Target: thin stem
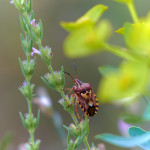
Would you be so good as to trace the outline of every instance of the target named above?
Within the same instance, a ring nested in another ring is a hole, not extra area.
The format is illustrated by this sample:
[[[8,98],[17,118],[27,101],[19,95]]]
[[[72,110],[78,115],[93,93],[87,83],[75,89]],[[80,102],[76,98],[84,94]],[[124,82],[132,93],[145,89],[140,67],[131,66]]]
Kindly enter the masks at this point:
[[[33,146],[34,144],[34,132],[30,131],[30,139]]]
[[[87,150],[90,150],[90,148],[89,144],[87,140],[87,137],[85,137],[83,141],[84,141],[85,147],[86,145]]]
[[[113,53],[120,57],[121,57],[128,60],[135,60],[135,59],[132,55],[128,53],[128,51],[124,49],[124,50],[121,48],[116,46],[108,45],[110,44],[106,44],[105,43],[104,48],[106,48],[107,51],[108,49],[108,51]]]
[[[106,50],[116,55],[129,61],[139,61],[140,60],[150,65],[150,63],[148,59],[145,58],[147,57],[145,57],[141,55],[140,55],[134,51],[125,49],[115,46],[107,44],[106,44],[104,45],[103,45]]]
[[[33,114],[32,111],[32,98],[27,100],[28,106],[28,112],[31,118]],[[30,130],[29,131],[30,137],[31,145],[34,145],[35,141],[34,143],[34,131]],[[29,78],[28,80],[26,77],[27,83],[28,84],[30,84]],[[30,90],[29,89],[29,91],[30,91]]]
[[[139,22],[139,19],[136,11],[134,6],[133,1],[131,1],[127,3],[127,6],[129,10],[131,15],[134,22],[137,23]]]
[[[31,100],[28,100],[28,111],[31,118],[32,115],[32,105]],[[34,141],[34,131],[31,131],[29,129],[31,143],[33,146],[35,142]]]
[[[28,111],[31,117],[32,113],[32,108],[31,101],[28,100]]]
[[[66,99],[65,94],[63,90],[60,90],[59,92],[61,96],[64,100]]]
[[[54,75],[54,73],[53,69],[51,65],[49,65],[48,68],[51,74]]]
[[[74,113],[72,113],[71,116],[76,126],[79,127],[78,122]]]

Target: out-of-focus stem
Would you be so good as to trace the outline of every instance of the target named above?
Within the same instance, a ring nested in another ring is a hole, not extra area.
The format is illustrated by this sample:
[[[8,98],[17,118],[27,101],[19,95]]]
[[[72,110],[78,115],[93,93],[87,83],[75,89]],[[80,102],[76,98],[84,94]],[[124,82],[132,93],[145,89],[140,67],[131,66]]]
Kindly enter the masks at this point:
[[[139,22],[139,19],[136,11],[134,5],[133,1],[131,1],[127,3],[127,6],[129,10],[131,15],[134,22],[137,23]]]

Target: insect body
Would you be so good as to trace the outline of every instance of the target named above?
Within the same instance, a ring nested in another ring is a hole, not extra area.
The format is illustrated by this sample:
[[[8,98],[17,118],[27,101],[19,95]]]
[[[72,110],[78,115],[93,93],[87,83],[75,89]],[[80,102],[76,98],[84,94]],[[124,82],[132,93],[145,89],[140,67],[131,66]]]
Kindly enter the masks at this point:
[[[79,119],[80,120],[81,120],[77,110],[77,103],[79,103],[79,105],[85,113],[84,117],[86,115],[93,117],[91,116],[93,116],[97,113],[98,109],[98,98],[97,100],[96,96],[93,91],[92,86],[92,85],[88,83],[84,83],[78,80],[79,79],[74,79],[69,73],[65,72],[66,73],[71,76],[72,79],[74,80],[75,84],[71,89],[70,92],[73,91],[75,92],[73,93],[75,94],[71,95],[76,97],[75,104],[75,108],[77,115]]]
[[[79,104],[79,105],[85,113],[85,116],[87,113],[87,115],[92,117],[93,116],[97,113],[98,109],[98,98],[97,100],[96,96],[93,91],[92,86],[92,85],[88,83],[84,83],[78,80],[79,79],[74,79],[76,84],[77,85],[73,86],[74,95],[76,96],[76,100]]]

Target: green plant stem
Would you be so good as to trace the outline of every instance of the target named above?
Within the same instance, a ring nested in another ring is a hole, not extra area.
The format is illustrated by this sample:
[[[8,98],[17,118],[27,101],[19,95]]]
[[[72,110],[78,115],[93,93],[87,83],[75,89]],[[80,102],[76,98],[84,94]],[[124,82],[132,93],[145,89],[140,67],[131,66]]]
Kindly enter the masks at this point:
[[[30,141],[33,146],[35,142],[34,141],[34,131],[30,130],[29,131],[30,137]],[[28,111],[30,116],[32,116],[32,105],[31,100],[28,100]]]
[[[30,136],[31,144],[34,145],[34,132],[30,131],[28,132],[30,132]]]
[[[60,90],[59,92],[61,96],[64,100],[66,99],[65,94],[63,90]]]
[[[32,113],[32,107],[31,102],[32,101],[28,100],[28,111],[31,117]]]
[[[106,50],[117,55],[118,56],[123,58],[127,60],[133,60],[131,61],[136,60],[132,55],[127,52],[128,51],[124,49],[116,46],[108,45],[110,44],[107,44],[103,45]]]
[[[28,112],[31,118],[33,114],[32,111],[32,98],[27,100],[28,106]],[[34,140],[34,131],[30,130],[28,130],[30,135],[30,139],[31,145],[34,145],[35,141]],[[30,56],[28,55],[26,55],[28,63],[29,63],[30,59]],[[30,84],[30,80],[26,77],[27,84],[31,85]],[[30,93],[30,88],[29,91]]]
[[[71,116],[76,126],[79,127],[78,122],[74,113],[72,113]]]
[[[51,65],[49,65],[48,68],[51,74],[54,75],[54,73],[53,69]]]
[[[90,150],[90,148],[89,144],[87,140],[87,137],[85,137],[83,141],[84,141],[85,147],[86,145],[87,150]]]
[[[138,16],[135,9],[133,1],[131,1],[127,3],[127,6],[129,10],[131,15],[134,22],[137,23],[139,22]]]
[[[140,55],[134,51],[125,49],[115,46],[107,44],[103,45],[106,50],[120,57],[129,61],[137,61],[141,60],[141,61],[146,63],[150,65],[150,63],[149,59],[148,59],[145,57],[141,55]]]
[[[31,118],[33,114],[32,111],[32,99],[28,99],[27,101],[28,105],[28,112],[30,116]],[[28,130],[30,135],[30,139],[31,145],[34,145],[35,141],[34,143],[34,131],[30,130]],[[27,80],[28,84],[30,83],[29,79],[28,82]]]

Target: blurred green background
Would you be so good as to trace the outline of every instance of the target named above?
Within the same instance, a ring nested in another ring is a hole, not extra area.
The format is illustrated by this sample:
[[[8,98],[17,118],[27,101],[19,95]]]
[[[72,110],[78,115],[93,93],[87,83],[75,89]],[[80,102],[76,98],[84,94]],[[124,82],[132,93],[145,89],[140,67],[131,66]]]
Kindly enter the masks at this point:
[[[53,55],[52,65],[55,70],[59,70],[62,64],[66,71],[75,76],[73,64],[74,62],[76,65],[79,79],[84,82],[88,82],[92,84],[95,92],[96,92],[101,77],[97,69],[100,66],[109,64],[117,66],[121,59],[109,53],[104,52],[84,58],[76,59],[70,59],[64,56],[62,47],[63,41],[68,34],[59,26],[60,21],[74,21],[85,13],[89,9],[93,6],[99,3],[107,5],[109,7],[108,11],[102,17],[109,19],[113,25],[114,31],[121,27],[125,21],[131,21],[131,18],[126,7],[111,0],[39,0],[33,0],[33,6],[35,13],[35,17],[37,20],[41,18],[43,23],[44,32],[43,45],[52,47]],[[14,134],[14,138],[8,150],[17,150],[18,144],[28,141],[28,134],[22,124],[18,112],[27,113],[27,105],[26,101],[19,91],[18,88],[24,80],[18,61],[18,57],[25,59],[24,54],[21,46],[20,37],[21,28],[20,28],[18,11],[13,5],[9,4],[9,0],[0,0],[0,72],[0,141],[7,131],[12,131]],[[93,142],[96,144],[103,142],[94,139],[94,135],[107,132],[118,134],[120,134],[117,128],[117,123],[119,118],[119,114],[123,112],[123,108],[112,105],[101,105],[97,115],[90,119],[90,125],[89,144]],[[40,123],[36,133],[36,139],[41,139],[41,143],[40,150],[63,150],[64,148],[60,140],[55,128],[48,117],[42,114],[41,115]],[[62,114],[63,123],[68,126],[72,121],[70,117],[57,102],[61,97],[54,91],[48,88],[47,89],[53,101],[53,105],[58,112]],[[37,61],[37,66],[32,81],[37,86],[45,86],[40,77],[46,73],[48,73],[44,63],[39,58]],[[139,16],[145,16],[149,9],[150,1],[146,0],[135,0],[136,6]],[[120,36],[114,33],[110,41],[112,44],[124,45],[123,41]],[[66,88],[72,87],[74,83],[72,81],[67,75],[66,77]],[[109,150],[124,150],[123,149],[106,144],[106,149]],[[37,113],[37,106],[33,105],[34,112]]]

